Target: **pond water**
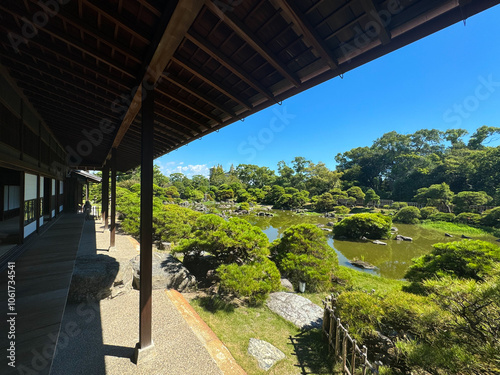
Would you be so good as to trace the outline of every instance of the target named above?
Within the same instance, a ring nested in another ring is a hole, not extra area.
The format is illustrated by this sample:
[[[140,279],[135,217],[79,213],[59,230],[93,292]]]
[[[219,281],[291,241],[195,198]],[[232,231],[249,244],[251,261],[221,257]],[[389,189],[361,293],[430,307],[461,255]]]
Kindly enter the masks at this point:
[[[394,224],[399,230],[399,234],[413,238],[413,242],[397,241],[391,239],[383,240],[388,246],[376,245],[369,241],[358,241],[336,240],[329,233],[327,242],[337,253],[340,265],[362,271],[358,268],[353,266],[347,261],[357,258],[372,264],[378,268],[374,270],[362,270],[368,273],[394,279],[402,279],[408,268],[412,263],[411,259],[430,252],[434,243],[443,242],[452,242],[460,239],[456,237],[452,238],[445,237],[443,233],[430,229],[426,229],[416,225]],[[267,217],[251,215],[241,216],[253,225],[259,226],[271,241],[281,236],[284,230],[293,225],[302,223],[325,224],[333,219],[320,216],[298,215],[289,211],[271,210],[273,217]],[[494,237],[488,238],[483,237],[480,239],[494,241]]]

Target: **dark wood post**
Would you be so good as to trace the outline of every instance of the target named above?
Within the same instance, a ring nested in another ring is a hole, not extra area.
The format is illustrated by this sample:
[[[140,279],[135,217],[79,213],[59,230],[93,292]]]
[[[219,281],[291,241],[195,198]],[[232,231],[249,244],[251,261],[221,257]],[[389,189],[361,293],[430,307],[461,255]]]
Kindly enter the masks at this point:
[[[18,172],[20,173],[20,177],[19,208],[19,238],[18,243],[20,244],[24,243],[24,213],[25,181],[25,173],[23,172]]]
[[[86,193],[85,195],[86,199],[85,199],[86,201],[89,200],[89,181],[87,178],[86,183]]]
[[[151,333],[152,315],[152,237],[153,197],[153,165],[154,99],[153,90],[146,91],[146,88],[143,83],[142,120],[141,145],[141,196],[140,249],[140,324],[138,350],[143,350],[153,345]]]
[[[106,164],[104,167],[102,177],[102,219],[104,223],[104,230],[108,230],[108,217],[109,195],[109,166]]]
[[[36,202],[35,212],[36,220],[36,233],[39,233],[40,218],[41,214],[40,205],[40,192],[41,192],[40,188],[40,184],[41,178],[40,180],[40,175],[37,175],[37,185],[36,192],[37,190],[36,196],[37,198],[35,202]]]
[[[55,213],[54,215],[55,217],[58,216],[59,212],[59,188],[60,190],[59,184],[59,180],[55,179]]]
[[[112,148],[111,163],[111,210],[110,217],[111,221],[110,228],[110,249],[115,249],[116,219],[116,148]]]

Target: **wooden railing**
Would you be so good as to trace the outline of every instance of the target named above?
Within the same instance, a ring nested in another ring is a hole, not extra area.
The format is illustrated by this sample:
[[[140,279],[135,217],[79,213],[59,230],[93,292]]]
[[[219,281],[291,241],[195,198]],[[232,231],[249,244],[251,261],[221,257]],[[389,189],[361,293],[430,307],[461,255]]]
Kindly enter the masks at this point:
[[[363,345],[361,349],[358,347],[356,340],[351,337],[348,332],[348,324],[343,325],[340,320],[335,314],[335,308],[334,304],[336,300],[333,295],[323,300],[324,309],[323,324],[322,328],[324,336],[328,342],[328,348],[331,355],[332,353],[336,362],[340,361],[342,372],[344,374],[352,375],[359,374],[366,375],[368,370],[372,374],[379,374],[379,364],[376,362],[372,364],[368,360],[368,351],[367,347]]]

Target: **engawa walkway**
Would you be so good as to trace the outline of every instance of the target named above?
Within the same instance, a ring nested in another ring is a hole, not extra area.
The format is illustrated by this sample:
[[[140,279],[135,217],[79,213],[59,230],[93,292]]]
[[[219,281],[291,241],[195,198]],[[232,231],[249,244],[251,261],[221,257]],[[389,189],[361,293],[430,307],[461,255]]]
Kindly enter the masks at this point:
[[[73,214],[64,214],[35,241],[29,244],[26,251],[15,262],[15,315],[8,315],[7,270],[0,275],[0,329],[1,336],[0,374],[49,374],[51,364],[62,318],[77,252],[81,236],[84,219],[83,215]],[[15,342],[15,368],[8,365],[9,360],[6,355],[11,341]],[[10,340],[7,334],[11,328],[10,322],[7,326],[7,319],[14,318],[15,323],[12,327],[16,337]]]

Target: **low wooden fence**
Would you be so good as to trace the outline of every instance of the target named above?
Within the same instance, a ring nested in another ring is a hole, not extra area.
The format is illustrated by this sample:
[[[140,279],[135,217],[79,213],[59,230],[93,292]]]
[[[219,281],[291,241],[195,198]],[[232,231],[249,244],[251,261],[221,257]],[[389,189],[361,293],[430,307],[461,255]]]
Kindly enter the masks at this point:
[[[340,320],[335,314],[335,308],[334,304],[336,300],[333,295],[323,300],[324,309],[323,324],[322,328],[324,336],[328,342],[328,347],[330,354],[332,354],[336,362],[338,361],[341,365],[343,374],[353,375],[358,374],[366,375],[368,370],[372,374],[379,374],[379,364],[376,362],[372,364],[368,360],[367,355],[368,351],[367,347],[363,345],[361,349],[358,347],[356,340],[351,337],[348,332],[348,324],[343,325]]]

